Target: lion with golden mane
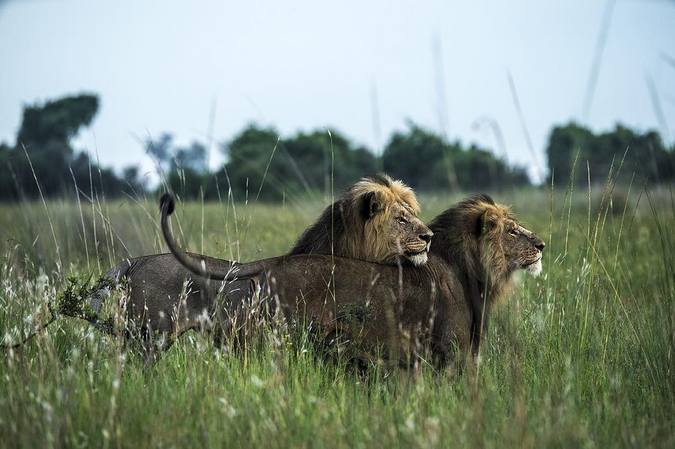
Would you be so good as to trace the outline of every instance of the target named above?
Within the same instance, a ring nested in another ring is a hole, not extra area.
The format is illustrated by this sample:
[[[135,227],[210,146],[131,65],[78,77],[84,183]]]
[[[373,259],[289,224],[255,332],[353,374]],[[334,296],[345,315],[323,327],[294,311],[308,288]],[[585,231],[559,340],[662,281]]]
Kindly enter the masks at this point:
[[[409,263],[419,265],[426,263],[432,232],[417,216],[420,207],[413,190],[400,181],[394,180],[383,174],[363,178],[346,190],[340,198],[326,208],[316,222],[305,230],[288,255],[307,254],[321,254],[352,258],[387,264]],[[106,284],[117,284],[123,280],[144,285],[157,284],[157,290],[143,289],[144,301],[161,302],[170,296],[178,297],[185,282],[191,282],[192,274],[179,265],[171,254],[159,254],[124,260],[107,272],[103,279]],[[95,312],[99,312],[107,290],[102,289],[102,294],[93,296],[91,304]],[[173,212],[174,199],[166,193],[161,202],[171,208],[169,214]],[[259,268],[254,264],[239,264],[254,271]],[[192,258],[183,258],[183,263],[189,265],[194,262]],[[192,273],[200,273],[200,266],[191,266]]]
[[[363,178],[348,189],[339,200],[326,208],[317,221],[303,233],[289,254],[328,254],[388,264],[397,264],[402,258],[417,266],[426,263],[432,233],[417,216],[421,210],[413,190],[400,181],[383,174]]]

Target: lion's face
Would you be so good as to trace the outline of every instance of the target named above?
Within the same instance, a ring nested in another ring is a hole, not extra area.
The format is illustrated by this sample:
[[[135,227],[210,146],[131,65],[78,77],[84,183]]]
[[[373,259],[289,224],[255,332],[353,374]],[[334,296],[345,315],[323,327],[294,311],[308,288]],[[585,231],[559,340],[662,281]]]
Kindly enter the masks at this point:
[[[509,214],[507,209],[500,206],[487,209],[485,218],[488,230],[485,234],[485,242],[488,246],[487,251],[494,251],[489,263],[499,265],[506,274],[510,274],[518,270],[523,270],[536,277],[542,270],[542,255],[545,244],[537,235],[522,226]]]
[[[508,220],[506,224],[505,233],[503,237],[503,242],[505,255],[510,271],[522,269],[535,276],[539,275],[542,270],[542,255],[545,244],[537,235],[522,226],[514,220]]]
[[[431,230],[403,204],[394,204],[389,212],[387,220],[385,224],[385,231],[390,237],[389,247],[390,253],[389,260],[393,257],[402,257],[416,266],[420,266],[427,262],[431,239],[433,234]]]
[[[405,201],[393,201],[389,198],[385,198],[380,192],[372,192],[364,197],[364,246],[377,242],[377,247],[373,247],[370,252],[377,255],[376,260],[386,263],[394,264],[405,259],[417,267],[427,262],[431,239],[433,233],[416,215],[416,210]]]

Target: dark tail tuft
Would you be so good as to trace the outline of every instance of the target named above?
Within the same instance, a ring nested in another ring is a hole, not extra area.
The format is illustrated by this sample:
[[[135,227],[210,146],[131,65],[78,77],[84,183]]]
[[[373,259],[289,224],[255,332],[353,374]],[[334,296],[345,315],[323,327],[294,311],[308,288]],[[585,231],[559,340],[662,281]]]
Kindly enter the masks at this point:
[[[175,209],[175,202],[174,198],[172,194],[167,192],[168,193],[164,193],[160,199],[160,211],[166,211],[166,215],[171,215]]]

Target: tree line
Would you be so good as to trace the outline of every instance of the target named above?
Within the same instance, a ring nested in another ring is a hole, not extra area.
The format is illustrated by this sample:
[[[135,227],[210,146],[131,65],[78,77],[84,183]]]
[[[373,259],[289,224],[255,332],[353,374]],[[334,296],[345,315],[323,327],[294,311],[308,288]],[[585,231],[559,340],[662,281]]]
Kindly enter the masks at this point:
[[[393,133],[379,157],[366,147],[354,143],[346,136],[333,130],[316,130],[283,137],[273,128],[250,124],[231,139],[220,144],[217,149],[225,155],[225,161],[219,169],[212,171],[208,165],[208,149],[204,143],[196,141],[186,146],[177,145],[169,132],[144,142],[144,151],[154,159],[162,174],[162,184],[155,188],[148,187],[137,166],[127,166],[119,172],[101,166],[84,152],[73,148],[72,139],[91,122],[100,108],[97,95],[83,94],[25,106],[15,145],[0,144],[0,167],[5,175],[0,178],[0,200],[9,201],[29,200],[43,197],[68,197],[76,191],[81,195],[111,198],[126,194],[135,196],[169,188],[184,197],[212,199],[231,192],[238,201],[250,198],[277,201],[308,193],[338,191],[362,176],[380,171],[402,179],[419,191],[446,190],[499,190],[531,185],[525,168],[511,164],[486,149],[473,145],[465,146],[459,141],[450,142],[438,134],[410,122],[405,130]],[[553,128],[546,150],[549,173],[556,183],[586,183],[588,169],[596,180],[601,179],[622,162],[622,173],[627,177],[634,173],[646,183],[671,182],[675,176],[675,149],[666,147],[657,133],[651,130],[643,134],[619,125],[613,131],[597,135],[576,123]]]
[[[602,182],[609,177],[623,183],[630,182],[634,176],[639,183],[655,184],[672,182],[675,178],[675,145],[670,148],[666,147],[658,132],[651,130],[643,133],[639,133],[619,124],[612,131],[596,134],[575,122],[563,126],[555,126],[551,132],[546,150],[549,174],[549,180],[557,184],[567,184],[586,185],[589,181]]]

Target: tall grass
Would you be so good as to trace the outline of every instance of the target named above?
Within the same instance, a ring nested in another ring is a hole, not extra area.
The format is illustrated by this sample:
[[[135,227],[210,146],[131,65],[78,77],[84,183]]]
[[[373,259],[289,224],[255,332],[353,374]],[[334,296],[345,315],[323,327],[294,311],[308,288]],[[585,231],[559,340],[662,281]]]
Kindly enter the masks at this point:
[[[521,220],[547,241],[542,277],[524,278],[512,297],[496,310],[477,372],[458,377],[426,367],[414,372],[378,370],[364,379],[315,355],[310,344],[282,335],[271,335],[265,347],[240,356],[227,355],[195,333],[186,336],[149,370],[118,341],[98,333],[85,324],[64,318],[21,350],[0,355],[0,441],[3,447],[568,447],[675,447],[675,382],[673,356],[675,345],[675,209],[671,190],[617,189],[610,185],[586,191],[522,191],[493,195],[497,201],[512,205]],[[156,203],[127,201],[89,205],[58,201],[0,207],[0,335],[10,342],[46,316],[45,302],[64,288],[67,274],[97,275],[121,258],[162,251]],[[323,206],[315,200],[303,205],[225,204],[182,203],[178,209],[178,234],[189,248],[224,258],[248,260],[283,253]],[[424,219],[430,219],[460,196],[439,194],[422,197]]]

